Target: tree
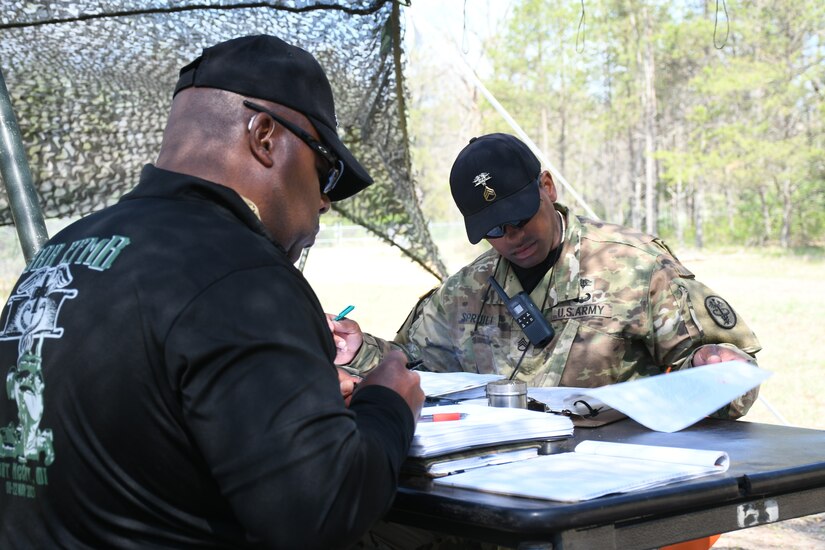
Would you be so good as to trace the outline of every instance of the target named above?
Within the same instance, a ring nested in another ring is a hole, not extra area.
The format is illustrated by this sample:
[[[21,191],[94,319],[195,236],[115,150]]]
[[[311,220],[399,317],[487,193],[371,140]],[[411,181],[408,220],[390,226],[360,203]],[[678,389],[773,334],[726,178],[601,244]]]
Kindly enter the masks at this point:
[[[679,240],[693,236],[696,247],[708,242],[764,243],[777,242],[786,247],[818,241],[825,226],[823,95],[825,88],[825,4],[815,0],[729,0],[726,13],[709,0],[673,4],[664,0],[603,0],[586,3],[586,25],[582,4],[519,0],[488,47],[494,74],[484,82],[499,100],[600,216],[657,234],[675,234]],[[511,131],[481,98],[482,131]]]
[[[582,114],[582,108],[591,101],[587,94],[587,67],[578,56],[574,61],[576,36],[575,28],[568,24],[580,15],[579,5],[546,2],[541,0],[525,0],[514,5],[512,13],[504,25],[504,31],[493,40],[489,51],[494,73],[486,85],[528,135],[532,136],[541,150],[568,179],[573,166],[581,166],[581,157],[587,154],[586,146],[592,126]],[[513,131],[488,107],[484,107],[484,131]],[[582,173],[578,181],[585,180]]]

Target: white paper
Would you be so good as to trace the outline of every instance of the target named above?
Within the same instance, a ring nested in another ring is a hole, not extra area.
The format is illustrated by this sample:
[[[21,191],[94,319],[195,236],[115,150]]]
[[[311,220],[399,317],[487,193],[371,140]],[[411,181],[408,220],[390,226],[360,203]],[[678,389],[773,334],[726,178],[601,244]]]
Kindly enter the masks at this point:
[[[441,373],[435,372],[417,371],[420,377],[420,383],[425,396],[432,397],[447,396],[455,399],[462,398],[483,397],[486,393],[486,384],[491,381],[502,379],[504,376],[496,374],[481,374],[469,372],[449,372]]]
[[[460,404],[422,408],[422,415],[457,412],[466,414],[465,419],[436,422],[418,422],[408,455],[415,457],[430,457],[470,448],[521,441],[551,439],[570,436],[573,432],[572,422],[566,417],[523,409],[511,408],[492,408],[484,406]]]
[[[489,466],[433,480],[437,484],[503,494],[569,502],[587,500],[605,495],[644,489],[727,471],[729,463],[727,454],[720,451],[700,451],[689,449],[617,443],[588,441],[579,444],[574,452],[543,456],[509,464]]]
[[[563,397],[566,403],[574,399],[584,398],[592,406],[602,404],[617,410],[652,430],[669,433],[681,430],[699,421],[760,384],[772,374],[751,364],[740,361],[731,361],[680,370],[667,374],[647,377],[628,382],[594,388],[560,388],[571,392]],[[541,401],[543,388],[528,388],[528,396]],[[549,394],[544,398],[552,399]]]
[[[430,465],[428,472],[434,476],[443,475],[470,470],[471,469],[493,465],[505,464],[523,460],[535,458],[539,456],[537,447],[531,447],[531,448],[511,450],[498,452],[493,451],[485,455],[436,462]]]
[[[576,447],[574,452],[579,453],[626,458],[651,460],[659,462],[702,466],[706,467],[719,466],[723,472],[729,468],[729,458],[727,452],[707,450],[647,445],[628,444],[590,440],[579,443]]]

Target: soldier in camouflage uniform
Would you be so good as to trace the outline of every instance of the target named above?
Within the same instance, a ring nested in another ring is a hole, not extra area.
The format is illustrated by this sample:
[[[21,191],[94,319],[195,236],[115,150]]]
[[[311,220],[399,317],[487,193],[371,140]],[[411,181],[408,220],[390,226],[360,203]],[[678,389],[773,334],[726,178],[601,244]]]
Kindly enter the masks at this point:
[[[557,192],[551,176],[522,142],[510,135],[494,134],[472,140],[456,159],[450,178],[452,194],[465,219],[468,237],[475,244],[485,237],[492,247],[418,302],[392,343],[364,334],[364,342],[350,366],[357,371],[369,370],[388,349],[402,347],[411,359],[423,359],[426,370],[496,373],[526,381],[529,386],[558,386],[596,387],[724,360],[739,359],[754,362],[753,355],[761,349],[756,337],[727,302],[693,277],[662,240],[629,228],[575,216],[556,201]],[[492,274],[510,297],[524,290],[542,311],[556,334],[546,347],[532,346],[488,281]],[[716,414],[734,418],[744,415],[757,396],[758,387]],[[358,348],[348,334],[350,349]]]

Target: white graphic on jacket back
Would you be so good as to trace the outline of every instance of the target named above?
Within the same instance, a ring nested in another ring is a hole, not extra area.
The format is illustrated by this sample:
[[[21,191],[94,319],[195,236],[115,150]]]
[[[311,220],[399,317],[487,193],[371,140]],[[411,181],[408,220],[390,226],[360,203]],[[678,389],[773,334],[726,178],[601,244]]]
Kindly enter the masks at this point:
[[[8,341],[0,349],[7,362],[14,351],[12,342],[17,341],[15,363],[8,368],[5,378],[5,396],[12,405],[0,403],[0,479],[5,494],[27,498],[36,498],[37,488],[48,485],[48,467],[60,458],[55,456],[53,431],[47,427],[41,427],[48,390],[46,376],[43,371],[44,357],[44,344],[50,339],[56,343],[64,334],[64,328],[57,325],[61,310],[66,301],[77,297],[79,293],[73,286],[72,270],[86,269],[94,273],[101,273],[111,269],[119,256],[131,243],[130,238],[120,235],[105,237],[86,237],[70,242],[58,242],[46,245],[40,249],[24,270],[16,288],[8,300],[4,309],[0,341]],[[0,387],[3,378],[0,369]],[[16,406],[16,415],[11,411]]]
[[[16,457],[18,461],[24,463],[28,460],[41,461],[48,466],[54,459],[51,430],[39,428],[43,413],[43,393],[45,385],[41,370],[42,348],[45,338],[60,338],[64,330],[56,325],[63,301],[77,296],[77,290],[68,288],[73,279],[68,265],[62,264],[55,267],[45,267],[37,270],[21,283],[7,302],[8,312],[6,324],[0,334],[0,340],[18,340],[18,357],[16,365],[10,367],[6,377],[6,394],[9,399],[16,402],[18,410],[18,424],[0,427],[0,457]]]

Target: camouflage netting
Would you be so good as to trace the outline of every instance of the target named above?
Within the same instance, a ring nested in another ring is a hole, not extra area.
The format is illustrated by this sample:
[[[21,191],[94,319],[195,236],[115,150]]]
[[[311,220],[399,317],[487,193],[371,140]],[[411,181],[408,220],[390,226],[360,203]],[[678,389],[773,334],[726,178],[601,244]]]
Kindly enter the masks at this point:
[[[0,65],[10,93],[45,218],[57,218],[84,215],[111,204],[136,184],[142,165],[155,159],[179,68],[199,55],[202,48],[232,37],[262,33],[273,34],[312,52],[324,66],[333,85],[340,132],[346,144],[370,172],[377,183],[355,197],[334,205],[339,213],[397,247],[440,279],[447,273],[421,214],[411,173],[408,144],[399,4],[388,0],[342,0],[338,3],[303,0],[246,3],[215,0],[56,0],[44,1],[4,0],[0,16]],[[5,190],[0,188],[0,225],[13,224]]]

